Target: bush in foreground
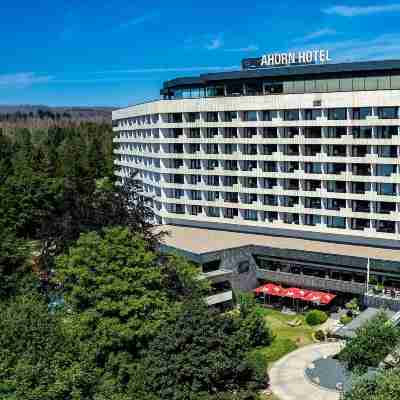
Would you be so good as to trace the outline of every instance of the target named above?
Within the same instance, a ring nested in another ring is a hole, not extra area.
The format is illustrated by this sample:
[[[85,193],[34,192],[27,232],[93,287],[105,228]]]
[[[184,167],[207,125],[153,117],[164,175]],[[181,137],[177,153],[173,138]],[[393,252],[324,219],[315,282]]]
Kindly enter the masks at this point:
[[[328,319],[328,315],[324,312],[319,310],[311,310],[313,311],[309,311],[306,315],[305,320],[308,325],[313,326],[319,325],[323,323]]]

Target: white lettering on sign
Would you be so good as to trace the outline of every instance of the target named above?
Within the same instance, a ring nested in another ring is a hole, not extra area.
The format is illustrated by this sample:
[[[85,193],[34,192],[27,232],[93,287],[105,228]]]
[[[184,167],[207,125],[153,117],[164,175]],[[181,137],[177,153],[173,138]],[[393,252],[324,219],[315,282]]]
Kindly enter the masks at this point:
[[[318,50],[301,51],[297,52],[279,53],[266,54],[261,56],[260,66],[275,66],[280,65],[301,64],[322,63],[326,63],[332,60],[329,56],[329,50],[318,49]]]

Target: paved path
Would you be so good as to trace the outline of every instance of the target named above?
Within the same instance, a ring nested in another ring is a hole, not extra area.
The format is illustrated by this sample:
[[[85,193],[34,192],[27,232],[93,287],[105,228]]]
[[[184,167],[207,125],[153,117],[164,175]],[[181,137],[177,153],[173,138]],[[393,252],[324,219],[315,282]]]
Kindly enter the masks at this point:
[[[332,342],[330,343],[325,343],[308,345],[288,354],[273,365],[269,373],[271,386],[272,390],[280,400],[296,400],[301,399],[324,400],[339,400],[339,393],[337,392],[325,389],[311,383],[305,376],[305,369],[315,360],[325,356],[333,355],[339,352],[342,345],[338,342]]]

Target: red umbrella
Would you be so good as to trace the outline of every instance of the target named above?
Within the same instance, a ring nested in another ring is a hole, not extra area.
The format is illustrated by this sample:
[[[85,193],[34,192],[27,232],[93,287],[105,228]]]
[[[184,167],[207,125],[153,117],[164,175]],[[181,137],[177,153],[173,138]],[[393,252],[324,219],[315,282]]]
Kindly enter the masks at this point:
[[[329,304],[336,296],[335,294],[326,293],[325,292],[321,298],[320,302],[325,305]]]
[[[319,303],[321,302],[321,299],[323,295],[323,293],[315,291],[310,291],[304,296],[304,300],[312,302]]]
[[[285,296],[288,297],[296,299],[303,299],[307,292],[307,291],[304,290],[299,288],[292,287],[287,289],[286,288]]]

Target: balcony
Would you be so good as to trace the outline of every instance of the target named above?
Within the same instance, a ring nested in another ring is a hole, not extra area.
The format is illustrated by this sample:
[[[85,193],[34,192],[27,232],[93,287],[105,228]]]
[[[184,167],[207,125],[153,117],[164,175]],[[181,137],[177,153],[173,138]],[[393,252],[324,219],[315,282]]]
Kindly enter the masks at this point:
[[[256,270],[257,278],[280,283],[289,286],[331,291],[335,291],[349,293],[358,294],[356,295],[364,294],[365,290],[365,284],[361,283],[338,280],[327,278],[323,278],[291,273],[266,270],[259,268]]]

